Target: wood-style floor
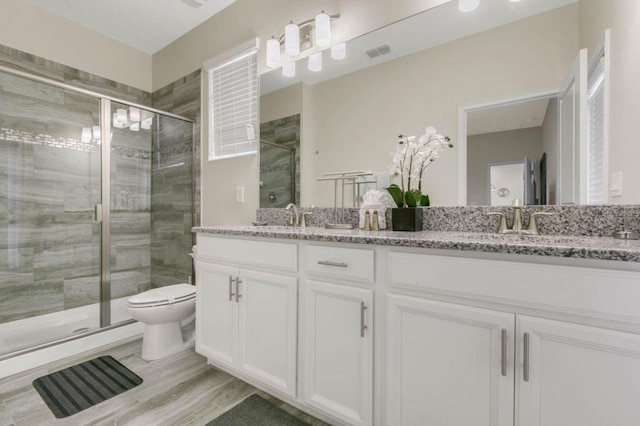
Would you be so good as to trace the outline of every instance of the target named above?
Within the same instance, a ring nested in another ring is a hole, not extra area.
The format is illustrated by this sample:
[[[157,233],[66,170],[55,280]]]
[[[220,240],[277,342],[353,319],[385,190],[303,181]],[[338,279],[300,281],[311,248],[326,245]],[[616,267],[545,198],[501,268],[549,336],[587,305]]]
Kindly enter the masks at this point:
[[[254,393],[259,394],[295,416],[314,426],[327,424],[266,394],[226,373],[207,365],[205,358],[189,350],[161,360],[149,362],[140,358],[141,340],[137,339],[111,347],[89,352],[0,380],[0,426],[69,425],[77,426],[82,425],[204,425],[208,422]],[[145,380],[141,385],[75,415],[62,419],[56,419],[30,383],[35,379],[44,375],[101,355],[111,355]]]

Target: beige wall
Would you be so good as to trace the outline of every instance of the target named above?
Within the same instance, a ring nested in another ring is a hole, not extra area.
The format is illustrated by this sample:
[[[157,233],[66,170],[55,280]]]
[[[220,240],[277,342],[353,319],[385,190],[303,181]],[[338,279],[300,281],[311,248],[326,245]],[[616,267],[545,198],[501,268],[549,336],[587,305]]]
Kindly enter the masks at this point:
[[[524,158],[527,157],[538,162],[542,154],[542,127],[530,128],[467,136],[467,155],[468,159],[467,166],[467,191],[468,205],[489,205],[490,201],[488,197],[488,164],[493,163],[520,161],[524,162]]]
[[[311,161],[303,162],[302,167],[308,174],[303,186],[308,192],[303,195],[304,201],[321,206],[333,205],[332,190],[323,183],[316,183],[315,178],[328,171],[367,169],[383,172],[389,169],[390,152],[394,149],[398,134],[420,134],[429,124],[450,137],[456,145],[458,107],[559,87],[575,57],[578,47],[578,7],[574,4],[456,41],[311,87],[316,111],[314,119],[318,124],[312,137],[304,138],[301,144],[312,152],[318,151]],[[426,186],[432,205],[457,205],[457,153],[455,148],[444,152],[425,174]]]
[[[299,83],[265,95],[260,97],[260,122],[263,123],[297,114],[302,114],[303,108],[303,84]]]
[[[638,51],[640,44],[640,2],[636,0],[580,0],[580,46],[588,48],[591,55],[594,51],[607,28],[611,28],[610,77],[610,120],[609,143],[609,175],[618,171],[623,171],[623,197],[610,198],[609,202],[617,204],[640,204],[640,168],[637,163],[640,158],[640,145],[637,140],[640,133],[640,120],[637,115],[640,110],[640,55]]]
[[[0,44],[38,56],[143,90],[152,92],[152,56],[137,50],[66,19],[57,16],[32,5],[25,1],[3,0],[1,14],[3,18],[0,27]]]

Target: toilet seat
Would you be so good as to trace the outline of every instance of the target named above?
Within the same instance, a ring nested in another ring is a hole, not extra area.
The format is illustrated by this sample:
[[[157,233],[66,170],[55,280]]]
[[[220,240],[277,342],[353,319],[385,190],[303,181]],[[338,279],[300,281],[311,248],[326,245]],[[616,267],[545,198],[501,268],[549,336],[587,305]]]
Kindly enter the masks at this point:
[[[186,301],[195,298],[195,286],[188,284],[177,284],[168,286],[156,288],[143,292],[133,296],[128,299],[128,306],[132,308],[141,308],[168,305]]]

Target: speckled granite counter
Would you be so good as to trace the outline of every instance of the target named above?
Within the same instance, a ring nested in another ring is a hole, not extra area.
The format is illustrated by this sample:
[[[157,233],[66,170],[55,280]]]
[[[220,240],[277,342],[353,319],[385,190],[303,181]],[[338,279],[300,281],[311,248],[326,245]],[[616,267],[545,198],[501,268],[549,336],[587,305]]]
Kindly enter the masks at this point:
[[[640,241],[626,241],[601,237],[567,236],[555,236],[543,235],[537,236],[428,231],[416,232],[371,231],[353,230],[330,230],[318,227],[299,228],[276,226],[256,227],[248,226],[193,227],[194,232],[211,234],[316,241],[379,245],[496,253],[560,257],[635,262],[640,262]]]

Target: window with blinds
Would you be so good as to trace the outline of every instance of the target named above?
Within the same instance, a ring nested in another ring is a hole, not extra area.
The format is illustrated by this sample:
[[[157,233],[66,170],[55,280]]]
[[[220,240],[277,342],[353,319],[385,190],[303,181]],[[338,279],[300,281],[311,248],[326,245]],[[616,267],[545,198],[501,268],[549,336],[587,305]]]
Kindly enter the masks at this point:
[[[257,70],[257,49],[245,50],[231,58],[224,58],[219,64],[215,64],[208,70],[209,82],[209,134],[210,142],[209,159],[214,160],[256,153],[258,146],[256,134],[258,130],[258,106],[259,88]]]
[[[605,173],[605,82],[605,65],[604,56],[601,56],[599,61],[592,70],[589,76],[588,87],[588,133],[587,156],[587,204],[604,204],[606,200]]]

